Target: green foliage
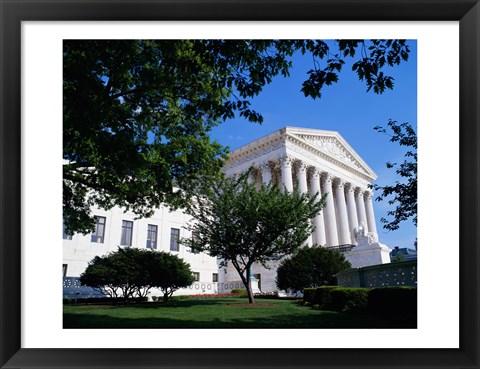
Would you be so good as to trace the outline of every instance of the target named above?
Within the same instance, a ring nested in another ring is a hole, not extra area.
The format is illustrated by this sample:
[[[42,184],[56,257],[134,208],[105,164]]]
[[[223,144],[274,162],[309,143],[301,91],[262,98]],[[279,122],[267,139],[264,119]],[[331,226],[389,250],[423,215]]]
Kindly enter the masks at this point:
[[[416,315],[417,311],[417,288],[403,286],[401,287],[389,287],[372,289],[368,298],[368,311],[376,314],[403,315]]]
[[[253,302],[253,294],[249,287],[250,269],[253,263],[257,262],[268,268],[268,262],[279,259],[296,251],[306,240],[313,230],[311,221],[320,211],[324,205],[325,199],[297,192],[289,193],[273,185],[263,185],[257,189],[256,185],[248,183],[249,171],[238,178],[223,178],[213,183],[205,182],[199,190],[199,194],[188,210],[194,220],[188,227],[197,237],[181,240],[181,242],[193,249],[207,253],[222,260],[221,267],[231,263],[235,267],[248,291],[250,301]]]
[[[246,295],[247,293],[246,289],[240,288],[236,289],[232,289],[231,292],[232,294],[237,295]]]
[[[334,286],[324,286],[316,288],[305,288],[303,300],[306,304],[319,307],[319,309],[349,312],[366,312],[377,315],[383,315],[405,317],[415,317],[417,312],[417,289],[412,287],[387,287],[370,289],[366,288],[350,288]]]
[[[187,287],[193,283],[195,279],[190,269],[190,265],[175,255],[165,252],[152,251],[153,258],[150,261],[151,263],[148,268],[150,276],[149,277],[150,286],[158,288],[164,293],[163,300],[166,301],[170,298],[175,291],[183,287]]]
[[[365,288],[338,288],[331,291],[330,296],[330,302],[323,307],[324,309],[329,310],[349,312],[358,312],[365,311],[368,303],[368,298],[370,290]]]
[[[335,290],[342,287],[334,286],[323,286],[318,288],[317,287],[314,297],[314,303],[319,305],[321,308],[330,306],[332,298],[331,297],[331,292]]]
[[[326,305],[330,303],[330,295],[331,291],[341,287],[335,286],[321,286],[323,287],[311,288],[305,288],[304,293],[303,300],[311,304],[321,305]]]
[[[84,285],[97,289],[115,299],[121,296],[127,301],[132,298],[144,299],[152,287],[160,288],[164,294],[164,299],[167,300],[175,290],[190,285],[194,279],[190,270],[189,265],[175,255],[167,253],[128,247],[130,248],[121,248],[117,251],[104,256],[96,256],[89,264],[86,270],[80,277],[80,282]]]
[[[153,209],[165,203],[173,207],[183,206],[190,199],[197,176],[214,176],[220,169],[226,149],[207,135],[213,127],[237,114],[251,122],[263,122],[262,115],[251,108],[251,100],[276,76],[287,77],[292,66],[291,57],[296,51],[312,54],[312,66],[301,88],[306,97],[319,98],[324,87],[337,82],[346,58],[355,58],[354,69],[360,80],[365,81],[368,90],[380,93],[393,88],[393,78],[384,74],[383,70],[408,59],[409,49],[405,40],[339,40],[335,41],[307,40],[65,40],[63,51],[63,124],[63,157],[66,161],[63,167],[63,209],[66,231],[70,234],[77,232],[87,233],[93,229],[94,221],[89,209],[94,204],[107,210],[116,205],[132,211],[139,216],[151,216]]]
[[[339,251],[321,246],[315,245],[314,246],[301,248],[290,258],[283,260],[277,270],[276,284],[279,289],[285,290],[290,289],[295,292],[304,290],[304,288],[318,287],[324,285],[335,285],[336,281],[335,274],[351,268],[351,265]]]
[[[316,301],[315,298],[317,288],[304,288],[303,293],[303,301],[309,303],[313,303]]]
[[[409,148],[405,155],[405,160],[400,164],[387,162],[386,166],[395,170],[398,175],[405,180],[400,181],[396,181],[394,185],[381,186],[374,184],[371,188],[382,191],[380,195],[376,197],[376,201],[382,201],[388,198],[388,205],[396,205],[395,209],[387,212],[388,215],[393,217],[393,221],[382,217],[380,222],[384,223],[383,227],[388,230],[394,230],[398,229],[400,223],[412,218],[415,226],[417,225],[417,135],[411,124],[407,123],[397,124],[397,122],[390,120],[387,124],[392,132],[390,135],[385,128],[378,126],[374,129],[391,137],[390,142],[397,142],[402,146]]]

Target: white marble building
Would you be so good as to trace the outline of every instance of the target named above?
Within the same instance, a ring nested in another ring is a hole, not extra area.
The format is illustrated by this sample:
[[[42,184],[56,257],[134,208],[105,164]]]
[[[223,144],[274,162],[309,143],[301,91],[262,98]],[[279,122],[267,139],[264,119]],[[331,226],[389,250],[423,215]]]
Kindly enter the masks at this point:
[[[86,269],[88,262],[96,256],[100,256],[115,251],[120,247],[137,247],[169,252],[180,257],[189,263],[196,280],[190,287],[178,290],[175,295],[187,294],[218,293],[218,266],[217,259],[209,256],[204,253],[193,253],[189,248],[182,245],[178,242],[179,238],[191,237],[190,233],[184,227],[190,219],[189,216],[180,211],[170,211],[165,207],[156,210],[154,215],[150,218],[140,219],[135,220],[135,215],[131,212],[124,212],[120,207],[115,207],[107,211],[99,208],[91,209],[97,220],[95,233],[85,235],[77,234],[70,236],[63,233],[63,277],[78,277]],[[151,295],[163,295],[160,291],[152,290]]]
[[[326,206],[313,221],[316,229],[308,241],[310,245],[315,244],[343,249],[352,249],[345,255],[354,268],[390,262],[389,255],[390,249],[379,243],[373,205],[373,194],[368,185],[378,177],[338,132],[290,127],[285,127],[235,150],[230,153],[224,170],[227,175],[234,175],[244,172],[253,167],[251,180],[257,184],[273,182],[286,191],[293,191],[294,187],[300,191],[314,194],[318,192],[322,195],[328,193]],[[275,283],[277,262],[272,264],[268,270],[259,265],[253,266],[253,273],[259,281],[260,290],[276,290]],[[234,268],[228,268],[222,273],[225,281],[238,280]]]
[[[285,127],[231,152],[224,168],[226,175],[233,175],[246,171],[253,166],[254,170],[251,179],[259,185],[272,181],[286,191],[293,191],[294,187],[305,192],[327,194],[327,207],[313,220],[315,230],[307,243],[352,250],[345,254],[354,268],[390,262],[389,254],[391,250],[378,242],[373,203],[373,195],[368,185],[377,178],[375,174],[338,132],[290,127]],[[159,208],[151,218],[136,220],[134,214],[115,207],[108,211],[95,208],[91,210],[96,217],[97,225],[95,234],[64,236],[63,245],[63,264],[64,276],[77,277],[84,271],[89,261],[96,255],[103,255],[120,247],[148,247],[173,253],[187,261],[198,280],[189,288],[180,290],[175,294],[216,293],[242,287],[238,273],[231,267],[218,270],[218,260],[202,253],[192,253],[188,248],[177,243],[178,237],[191,237],[185,227],[190,218],[180,211],[169,212],[167,208]],[[259,289],[263,291],[276,291],[275,280],[277,263],[272,263],[270,270],[256,264],[252,269],[258,281]]]

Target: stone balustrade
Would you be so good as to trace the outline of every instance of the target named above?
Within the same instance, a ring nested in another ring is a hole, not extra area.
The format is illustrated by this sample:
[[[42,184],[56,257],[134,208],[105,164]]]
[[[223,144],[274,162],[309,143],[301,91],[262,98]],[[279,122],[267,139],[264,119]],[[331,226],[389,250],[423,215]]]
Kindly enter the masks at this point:
[[[406,286],[417,287],[417,260],[398,262],[371,266],[353,269],[336,274],[337,282],[339,286],[348,287],[360,287],[371,288],[393,286]]]

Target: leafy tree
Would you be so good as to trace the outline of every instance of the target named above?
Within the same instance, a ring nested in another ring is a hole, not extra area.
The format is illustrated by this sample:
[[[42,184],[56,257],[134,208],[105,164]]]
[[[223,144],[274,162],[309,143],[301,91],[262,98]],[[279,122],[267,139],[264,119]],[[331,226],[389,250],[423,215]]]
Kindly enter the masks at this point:
[[[221,258],[221,268],[231,262],[247,290],[250,304],[255,302],[250,281],[251,275],[251,266],[255,263],[260,263],[268,269],[268,262],[279,259],[294,252],[305,242],[314,229],[310,220],[317,215],[325,204],[325,199],[297,192],[290,193],[280,190],[277,186],[265,185],[258,189],[255,184],[248,183],[249,171],[238,178],[223,178],[213,183],[206,182],[199,190],[200,195],[192,202],[189,211],[194,220],[187,226],[196,236],[192,238],[180,241],[195,250],[206,252],[211,256]]]
[[[312,288],[324,285],[336,285],[335,274],[344,270],[350,269],[351,265],[339,251],[330,248],[314,245],[315,246],[300,248],[292,257],[283,260],[277,270],[277,274],[276,283],[278,288],[284,290],[290,289],[294,292],[300,291],[303,292],[304,288]]]
[[[384,74],[384,69],[408,59],[409,49],[404,40],[339,40],[335,41],[303,40],[65,40],[63,52],[64,122],[63,209],[66,231],[70,234],[77,232],[87,233],[93,230],[94,222],[90,207],[95,204],[107,210],[116,205],[132,211],[139,216],[151,216],[153,209],[165,203],[173,207],[184,206],[191,196],[197,176],[212,176],[218,172],[227,151],[219,143],[211,140],[208,134],[212,127],[238,114],[249,121],[261,123],[263,119],[260,113],[251,109],[250,102],[274,76],[288,76],[292,66],[291,57],[296,52],[312,54],[312,68],[301,88],[306,97],[319,98],[324,87],[337,82],[346,58],[354,58],[353,70],[368,89],[380,94],[393,87],[393,77]]]
[[[393,168],[396,172],[404,180],[397,180],[394,185],[380,186],[376,184],[372,185],[372,189],[381,191],[380,195],[376,197],[376,201],[381,201],[388,199],[388,205],[396,205],[395,209],[387,212],[388,215],[393,217],[392,221],[382,217],[380,222],[384,223],[383,227],[388,230],[394,230],[398,229],[401,222],[412,218],[414,225],[417,226],[417,134],[409,122],[400,124],[390,119],[387,124],[392,133],[387,132],[388,129],[378,126],[373,129],[390,136],[390,142],[397,142],[402,146],[409,148],[405,155],[405,160],[401,164],[388,162],[386,163],[387,168]]]
[[[125,301],[134,297],[146,297],[151,288],[157,287],[161,289],[166,300],[179,288],[189,286],[193,281],[193,276],[188,264],[176,256],[168,253],[128,247],[130,248],[121,248],[117,251],[103,256],[96,256],[89,264],[86,270],[80,277],[80,283],[95,288],[112,297],[124,297]]]
[[[190,265],[177,256],[169,253],[153,251],[152,263],[148,269],[150,273],[151,286],[158,288],[163,292],[163,300],[167,302],[174,292],[179,289],[191,285],[194,281],[193,273],[190,269]]]
[[[143,250],[131,248],[119,248],[118,251],[110,253],[104,256],[97,256],[90,261],[84,273],[81,274],[80,281],[82,284],[99,290],[103,293],[115,298],[123,296],[126,302],[130,298],[143,296],[144,279],[139,261],[143,255]]]

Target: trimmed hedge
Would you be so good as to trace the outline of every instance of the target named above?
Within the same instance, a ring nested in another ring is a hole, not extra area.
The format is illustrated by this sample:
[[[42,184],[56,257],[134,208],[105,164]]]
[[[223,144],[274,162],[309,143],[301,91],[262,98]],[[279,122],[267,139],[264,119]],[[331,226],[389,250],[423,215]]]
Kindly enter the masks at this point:
[[[314,299],[315,299],[316,289],[317,288],[305,288],[303,292],[303,301],[310,303],[313,303]]]
[[[337,286],[323,286],[316,288],[305,288],[303,295],[303,300],[313,305],[319,305],[321,306],[325,305],[329,305],[331,291],[335,289],[342,288]]]
[[[330,305],[326,307],[329,310],[349,312],[358,312],[365,311],[367,307],[368,302],[369,290],[364,288],[338,288],[330,292]]]
[[[367,288],[350,288],[335,286],[323,286],[316,288],[306,288],[304,291],[303,301],[324,310],[329,310],[349,312],[366,312],[374,314],[387,315],[399,314],[404,315],[415,315],[417,311],[417,289],[413,287],[389,287],[369,289]]]

